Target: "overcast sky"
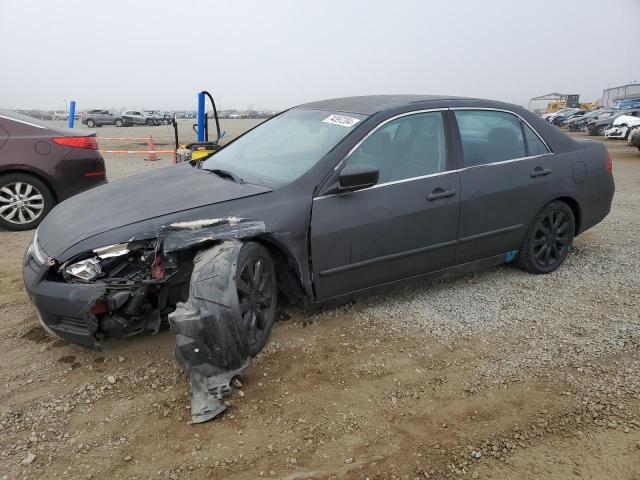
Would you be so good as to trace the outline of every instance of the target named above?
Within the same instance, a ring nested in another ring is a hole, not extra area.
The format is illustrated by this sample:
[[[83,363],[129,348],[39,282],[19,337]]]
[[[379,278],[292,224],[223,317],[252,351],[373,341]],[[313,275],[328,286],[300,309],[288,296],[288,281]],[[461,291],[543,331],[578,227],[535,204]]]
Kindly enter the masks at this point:
[[[604,88],[640,79],[640,65],[637,60],[640,35],[640,0],[530,0],[524,1],[502,0],[230,0],[203,1],[189,0],[66,0],[0,0],[0,108],[64,108],[65,99],[76,99],[79,109],[105,106],[156,109],[196,109],[195,93],[207,88],[227,108],[278,109],[308,101],[341,96],[389,93],[445,94],[482,97],[526,104],[530,97],[556,91],[581,94],[582,102],[599,98]]]

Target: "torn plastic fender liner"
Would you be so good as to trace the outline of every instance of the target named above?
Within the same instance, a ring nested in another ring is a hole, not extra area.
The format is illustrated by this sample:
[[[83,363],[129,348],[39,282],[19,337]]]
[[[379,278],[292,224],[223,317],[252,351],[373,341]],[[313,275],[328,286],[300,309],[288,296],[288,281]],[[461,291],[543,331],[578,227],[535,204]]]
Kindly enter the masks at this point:
[[[241,376],[250,363],[248,340],[239,321],[239,309],[235,287],[235,280],[238,256],[242,243],[236,239],[217,244],[210,248],[197,253],[194,259],[194,268],[192,273],[188,301],[178,304],[176,310],[168,315],[171,325],[176,334],[176,358],[189,376],[192,390],[191,408],[192,422],[198,423],[210,420],[225,410],[225,405],[220,400],[231,393],[230,383],[235,376]]]
[[[266,232],[265,222],[256,220],[239,219],[235,217],[226,217],[219,219],[203,220],[191,222],[184,222],[173,224],[166,228],[164,234],[163,249],[165,253],[181,250],[203,244],[209,241],[239,239],[255,236]]]

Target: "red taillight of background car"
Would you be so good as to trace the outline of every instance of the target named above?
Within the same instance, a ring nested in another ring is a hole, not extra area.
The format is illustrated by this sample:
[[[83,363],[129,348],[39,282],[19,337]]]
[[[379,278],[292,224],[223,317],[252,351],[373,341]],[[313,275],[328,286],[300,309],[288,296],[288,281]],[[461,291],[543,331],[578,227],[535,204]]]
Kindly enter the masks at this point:
[[[83,137],[55,137],[51,139],[57,144],[76,148],[89,149],[94,150],[98,150],[98,145],[97,141],[95,137],[81,136]]]
[[[612,160],[610,155],[608,151],[607,153],[607,157],[605,165],[605,169],[607,173],[611,173],[612,171]]]

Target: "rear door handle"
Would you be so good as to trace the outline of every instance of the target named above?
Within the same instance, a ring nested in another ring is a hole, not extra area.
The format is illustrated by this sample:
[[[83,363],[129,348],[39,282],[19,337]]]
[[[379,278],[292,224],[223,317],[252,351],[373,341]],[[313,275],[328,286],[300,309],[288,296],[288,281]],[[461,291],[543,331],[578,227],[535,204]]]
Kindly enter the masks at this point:
[[[434,189],[433,192],[427,195],[426,198],[429,201],[433,201],[441,198],[445,198],[454,196],[456,194],[456,190],[445,190],[441,188],[437,187],[439,188]]]
[[[533,178],[547,175],[551,173],[551,169],[541,168],[543,167],[536,167],[529,175]]]

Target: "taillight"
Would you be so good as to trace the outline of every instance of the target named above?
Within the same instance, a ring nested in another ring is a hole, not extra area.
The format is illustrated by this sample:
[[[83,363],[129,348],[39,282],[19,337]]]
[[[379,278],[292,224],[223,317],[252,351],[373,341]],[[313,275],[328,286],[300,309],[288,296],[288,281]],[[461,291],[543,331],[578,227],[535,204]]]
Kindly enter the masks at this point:
[[[605,165],[605,169],[607,173],[611,173],[612,171],[612,160],[609,152],[607,152],[607,156]]]
[[[83,137],[55,137],[51,139],[57,144],[76,148],[89,149],[94,150],[98,150],[98,146],[97,141],[95,137],[81,136]]]

